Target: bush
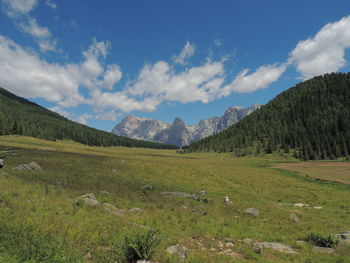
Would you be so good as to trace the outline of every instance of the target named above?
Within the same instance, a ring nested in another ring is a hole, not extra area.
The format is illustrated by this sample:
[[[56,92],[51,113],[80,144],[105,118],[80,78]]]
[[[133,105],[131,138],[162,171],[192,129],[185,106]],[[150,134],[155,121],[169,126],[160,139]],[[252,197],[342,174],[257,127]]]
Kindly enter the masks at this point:
[[[161,240],[159,235],[159,231],[150,229],[148,230],[140,230],[134,231],[126,235],[124,239],[122,247],[122,251],[124,262],[135,262],[138,260],[149,260],[153,253],[155,248],[160,244]]]
[[[304,239],[308,242],[317,246],[324,247],[332,248],[338,245],[339,240],[329,235],[330,236],[324,236],[321,234],[315,233],[311,233]]]

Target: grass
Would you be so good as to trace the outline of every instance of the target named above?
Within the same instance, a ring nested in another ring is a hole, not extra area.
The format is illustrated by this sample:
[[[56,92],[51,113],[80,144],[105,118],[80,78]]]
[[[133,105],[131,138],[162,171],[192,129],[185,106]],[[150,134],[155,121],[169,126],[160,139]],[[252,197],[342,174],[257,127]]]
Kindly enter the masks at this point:
[[[179,243],[190,249],[188,262],[262,262],[349,262],[347,251],[333,255],[312,253],[310,245],[300,245],[295,242],[303,239],[311,233],[319,233],[326,236],[350,229],[350,206],[349,202],[350,186],[338,187],[332,184],[309,180],[302,180],[286,171],[269,168],[270,164],[287,160],[277,156],[264,156],[236,158],[229,154],[208,153],[204,154],[178,154],[174,151],[118,147],[91,147],[68,141],[53,142],[18,136],[1,136],[0,141],[0,156],[5,156],[5,167],[0,173],[0,262],[115,262],[118,258],[120,248],[128,235],[141,229],[138,225],[146,226],[159,232],[162,237],[160,245],[153,249],[152,259],[161,262],[176,263],[177,259],[166,254],[166,247]],[[104,213],[102,208],[79,207],[73,204],[71,200],[85,193],[94,193],[101,203],[108,202],[125,211],[136,206],[144,210],[140,213],[127,213],[123,216],[117,217]],[[295,247],[299,254],[288,255],[265,249],[262,254],[255,254],[251,247],[239,241],[244,238],[250,238],[256,241],[284,242]],[[210,202],[205,204],[186,198],[168,198],[159,194],[163,191],[198,192],[201,188],[205,189]],[[16,171],[11,168],[34,160],[42,166],[43,171]],[[300,203],[307,203],[312,207],[321,205],[324,209],[302,208],[276,205],[280,203]],[[256,218],[245,216],[242,212],[249,207],[260,209],[260,216]],[[225,249],[231,249],[231,255],[220,254],[220,243],[225,246],[225,240],[232,240],[234,245]],[[298,224],[288,223],[289,213],[295,213],[301,218]],[[227,194],[233,202],[233,207],[225,206],[221,200]],[[146,183],[154,187],[154,191],[144,191],[140,188]],[[200,206],[206,211],[206,215],[192,213]],[[108,191],[111,195],[99,194],[100,191]],[[63,185],[56,184],[63,181]]]

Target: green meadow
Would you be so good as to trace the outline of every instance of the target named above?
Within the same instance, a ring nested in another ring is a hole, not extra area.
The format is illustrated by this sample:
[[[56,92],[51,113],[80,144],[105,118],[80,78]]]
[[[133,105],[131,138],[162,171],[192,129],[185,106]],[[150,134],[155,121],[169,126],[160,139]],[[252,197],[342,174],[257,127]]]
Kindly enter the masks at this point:
[[[118,147],[91,147],[69,141],[54,142],[19,136],[0,136],[0,157],[5,157],[5,166],[0,172],[0,262],[121,262],[121,255],[125,238],[151,229],[156,231],[161,244],[155,247],[151,257],[153,261],[173,263],[179,262],[178,257],[167,255],[166,248],[179,243],[188,248],[189,252],[185,262],[197,263],[260,262],[305,262],[309,263],[350,262],[350,247],[343,247],[332,254],[312,252],[312,244],[296,243],[312,233],[318,233],[326,236],[350,229],[350,185],[318,181],[301,176],[294,172],[270,167],[281,162],[297,162],[292,158],[274,155],[237,158],[228,153],[201,153],[181,154],[173,150],[164,150]],[[142,209],[141,213],[126,213],[122,216],[115,216],[105,213],[101,207],[89,207],[75,201],[78,196],[93,192],[100,203],[110,203],[120,209],[128,210],[135,207]],[[280,242],[290,245],[296,250],[297,254],[287,254],[268,249],[256,254],[251,246],[241,241],[247,237],[254,241]],[[160,192],[199,192],[201,188],[205,188],[208,204],[188,198],[163,196]],[[43,171],[19,171],[12,168],[34,161],[42,167]],[[243,213],[246,208],[257,208],[260,212],[259,216],[252,217]],[[291,212],[299,216],[299,223],[288,222]],[[280,204],[304,203],[311,207],[299,207],[279,205]],[[229,195],[232,206],[225,205],[222,198]],[[141,189],[146,183],[154,187],[151,191]],[[319,205],[323,209],[313,209]]]

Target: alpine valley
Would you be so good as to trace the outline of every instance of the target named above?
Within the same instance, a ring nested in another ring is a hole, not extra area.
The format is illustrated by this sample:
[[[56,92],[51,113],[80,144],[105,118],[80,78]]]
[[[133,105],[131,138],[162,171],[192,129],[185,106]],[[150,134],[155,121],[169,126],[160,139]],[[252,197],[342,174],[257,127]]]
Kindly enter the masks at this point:
[[[157,120],[133,116],[131,115],[125,117],[120,123],[116,125],[111,133],[121,136],[142,140],[158,142],[172,145],[176,145],[180,147],[186,146],[193,142],[218,133],[241,120],[246,116],[258,109],[263,105],[255,104],[248,108],[244,108],[239,106],[234,106],[227,109],[221,117],[214,117],[200,121],[197,125],[186,125],[183,120],[177,118],[171,123],[167,123]]]

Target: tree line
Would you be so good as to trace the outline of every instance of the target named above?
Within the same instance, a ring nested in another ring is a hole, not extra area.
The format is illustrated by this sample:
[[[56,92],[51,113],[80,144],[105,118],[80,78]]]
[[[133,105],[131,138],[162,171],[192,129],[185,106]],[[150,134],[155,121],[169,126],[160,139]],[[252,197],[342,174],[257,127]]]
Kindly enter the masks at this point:
[[[91,128],[68,119],[62,116],[25,99],[15,95],[0,87],[0,135],[12,135],[10,134],[23,135],[48,140],[72,140],[84,144],[94,146],[115,146],[140,147],[162,149],[176,149],[176,146],[152,142],[136,140],[115,135],[111,133]]]
[[[341,157],[349,157],[350,148],[350,73],[333,73],[319,76],[301,83],[277,96],[267,104],[238,123],[230,127],[222,132],[193,143],[188,147],[187,151],[200,151],[233,152],[240,156],[250,154],[270,153],[278,151],[288,153],[292,153],[294,157],[306,160],[335,159]]]

